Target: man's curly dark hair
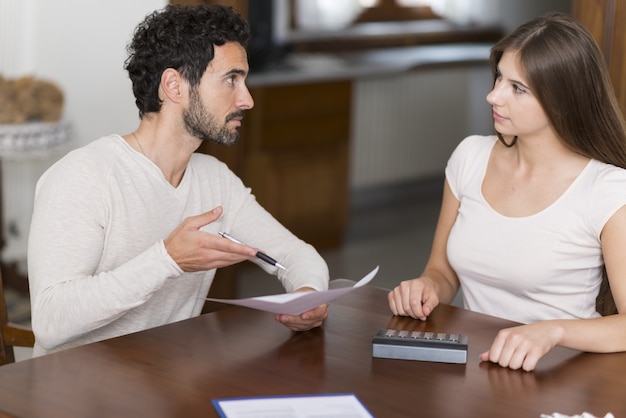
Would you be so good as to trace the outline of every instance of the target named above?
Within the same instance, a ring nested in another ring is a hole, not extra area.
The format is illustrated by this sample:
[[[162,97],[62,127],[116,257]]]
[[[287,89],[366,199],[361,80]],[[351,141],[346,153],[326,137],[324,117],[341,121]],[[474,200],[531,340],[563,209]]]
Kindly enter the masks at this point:
[[[167,68],[172,68],[180,72],[192,88],[197,86],[209,63],[214,57],[214,45],[221,46],[228,42],[236,42],[246,48],[250,37],[250,29],[247,21],[231,7],[202,5],[194,6],[170,5],[149,15],[136,28],[132,39],[127,48],[128,54],[124,68],[128,71],[140,117],[148,113],[160,111],[162,103],[158,95],[158,91],[161,75]]]

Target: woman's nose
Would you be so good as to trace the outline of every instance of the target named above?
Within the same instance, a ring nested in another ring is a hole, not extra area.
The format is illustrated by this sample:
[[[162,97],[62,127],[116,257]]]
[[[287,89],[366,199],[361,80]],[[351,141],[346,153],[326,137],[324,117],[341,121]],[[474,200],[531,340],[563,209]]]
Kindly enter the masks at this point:
[[[498,104],[499,98],[500,100],[500,95],[497,86],[494,86],[492,90],[487,94],[486,99],[486,100],[489,104],[494,105]]]

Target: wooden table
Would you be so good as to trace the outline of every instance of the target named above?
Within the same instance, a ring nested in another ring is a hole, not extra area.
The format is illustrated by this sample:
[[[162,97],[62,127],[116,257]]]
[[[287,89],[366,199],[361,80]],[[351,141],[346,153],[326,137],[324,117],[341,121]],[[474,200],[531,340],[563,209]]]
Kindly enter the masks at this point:
[[[390,314],[384,289],[366,286],[355,290],[332,303],[329,316],[323,328],[304,333],[292,333],[274,321],[272,314],[234,307],[173,324],[5,366],[0,371],[0,416],[43,417],[206,417],[218,416],[210,401],[215,398],[267,395],[330,393],[354,393],[376,417],[535,417],[556,412],[574,415],[586,411],[600,417],[611,411],[617,418],[626,417],[626,354],[592,354],[557,348],[542,360],[535,372],[514,371],[478,361],[479,354],[488,348],[497,331],[511,322],[444,305],[438,307],[427,322],[395,317]],[[371,358],[372,338],[382,328],[461,333],[470,336],[467,365]]]

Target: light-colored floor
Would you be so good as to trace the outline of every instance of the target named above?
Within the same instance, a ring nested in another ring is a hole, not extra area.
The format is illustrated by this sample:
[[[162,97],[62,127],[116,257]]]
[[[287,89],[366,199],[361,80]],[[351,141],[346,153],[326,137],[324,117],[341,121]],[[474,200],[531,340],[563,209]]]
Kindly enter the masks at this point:
[[[32,348],[24,347],[14,347],[14,353],[16,361],[19,361],[32,358]]]

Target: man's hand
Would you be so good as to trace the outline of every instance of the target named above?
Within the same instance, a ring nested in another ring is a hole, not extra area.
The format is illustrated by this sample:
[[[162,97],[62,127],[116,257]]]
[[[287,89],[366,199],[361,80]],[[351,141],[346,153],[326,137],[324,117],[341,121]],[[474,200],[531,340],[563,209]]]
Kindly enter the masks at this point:
[[[275,315],[275,319],[293,331],[304,331],[321,326],[323,322],[328,316],[328,304],[324,304],[298,315],[279,314]],[[315,289],[304,287],[295,291],[297,292],[315,291],[315,290]]]
[[[183,271],[190,272],[210,270],[231,265],[256,256],[257,249],[226,240],[219,236],[200,231],[201,228],[220,218],[223,209],[219,206],[211,211],[187,218],[164,240],[165,247],[168,253]]]

